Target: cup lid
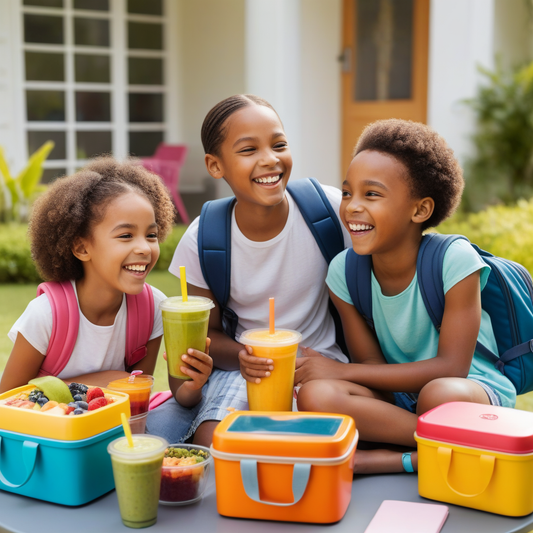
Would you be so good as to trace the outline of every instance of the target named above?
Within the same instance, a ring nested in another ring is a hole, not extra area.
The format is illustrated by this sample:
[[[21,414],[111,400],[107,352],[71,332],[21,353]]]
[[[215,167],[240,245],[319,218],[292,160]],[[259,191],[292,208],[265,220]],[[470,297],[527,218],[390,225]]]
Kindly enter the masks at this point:
[[[181,296],[176,296],[167,298],[160,303],[159,306],[160,310],[175,312],[187,312],[206,311],[212,309],[215,305],[209,298],[198,296],[188,296],[188,300],[184,302]]]
[[[118,456],[125,460],[136,460],[161,455],[168,446],[168,442],[163,438],[155,435],[139,434],[134,434],[132,437],[134,444],[134,448],[130,447],[125,436],[114,440],[108,444],[107,450],[111,455]]]
[[[134,380],[130,382],[130,378],[123,378],[111,381],[106,388],[113,390],[118,390],[147,389],[151,389],[153,385],[154,380],[153,376],[143,374],[136,376]]]
[[[278,347],[288,346],[300,343],[302,336],[300,333],[294,330],[284,329],[276,329],[273,335],[269,333],[269,329],[263,328],[254,328],[256,329],[245,330],[240,336],[238,341],[242,344],[253,346]]]

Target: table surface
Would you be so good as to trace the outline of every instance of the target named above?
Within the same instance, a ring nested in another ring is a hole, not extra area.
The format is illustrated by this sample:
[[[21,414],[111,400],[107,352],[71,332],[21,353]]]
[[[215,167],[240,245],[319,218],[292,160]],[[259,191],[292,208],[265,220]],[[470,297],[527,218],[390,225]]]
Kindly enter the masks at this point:
[[[228,533],[296,533],[304,531],[339,533],[363,533],[383,500],[396,500],[433,503],[418,496],[417,475],[409,474],[362,476],[354,477],[351,503],[344,518],[335,525],[314,525],[295,523],[260,521],[226,518],[217,514],[214,476],[212,471],[203,500],[190,506],[176,507],[159,506],[158,522],[150,528],[150,532],[175,533],[178,525],[180,531]],[[85,525],[90,524],[90,530],[101,533],[112,533],[132,531],[121,523],[115,490],[88,504],[77,507],[67,507],[20,496],[0,490],[0,532],[33,533],[56,533],[60,531],[81,531],[86,529]],[[446,533],[466,532],[471,533],[528,533],[533,530],[533,514],[520,518],[511,518],[455,506],[449,504],[449,516],[441,532]]]

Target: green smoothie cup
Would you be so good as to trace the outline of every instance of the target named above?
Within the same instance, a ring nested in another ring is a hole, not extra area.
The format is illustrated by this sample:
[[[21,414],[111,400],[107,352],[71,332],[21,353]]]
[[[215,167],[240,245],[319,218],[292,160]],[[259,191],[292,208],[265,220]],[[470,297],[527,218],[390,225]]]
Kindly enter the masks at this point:
[[[161,437],[149,435],[132,435],[134,446],[130,447],[126,437],[121,437],[111,442],[107,449],[111,457],[113,472],[121,517],[125,526],[132,528],[143,528],[156,524],[160,489],[162,464],[165,450],[168,446],[168,442]]]
[[[181,358],[190,348],[205,352],[210,310],[214,307],[214,303],[208,298],[196,296],[189,296],[186,301],[179,297],[171,297],[164,300],[159,304],[162,314],[165,347],[167,358],[168,371],[170,376],[185,380],[192,379],[180,371],[180,366],[185,365]]]

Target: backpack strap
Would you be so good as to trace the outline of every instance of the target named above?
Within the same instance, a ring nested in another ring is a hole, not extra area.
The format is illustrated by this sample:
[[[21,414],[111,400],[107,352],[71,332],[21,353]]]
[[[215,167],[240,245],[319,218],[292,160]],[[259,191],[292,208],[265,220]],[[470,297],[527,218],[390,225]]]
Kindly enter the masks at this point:
[[[125,364],[126,368],[131,367],[145,357],[147,353],[147,344],[153,331],[154,319],[154,299],[152,289],[149,284],[145,283],[141,293],[134,295],[126,294],[127,312],[126,337]]]
[[[221,309],[222,326],[225,333],[233,339],[235,339],[238,317],[227,305],[230,293],[231,275],[231,214],[236,199],[231,197],[206,202],[202,208],[199,222],[198,235],[198,255],[203,276]]]
[[[69,360],[77,340],[79,325],[79,308],[75,292],[70,281],[50,282],[41,283],[37,289],[37,295],[46,294],[52,310],[52,330],[46,356],[37,376],[51,375],[56,377],[65,367]]]
[[[297,205],[318,246],[328,265],[334,257],[344,250],[344,241],[342,229],[338,217],[319,183],[315,178],[303,178],[287,184],[287,189]]]
[[[375,330],[372,314],[372,290],[371,283],[372,260],[370,255],[359,255],[354,252],[353,248],[349,248],[346,254],[345,268],[347,288],[354,306],[362,317],[364,318],[371,329]]]

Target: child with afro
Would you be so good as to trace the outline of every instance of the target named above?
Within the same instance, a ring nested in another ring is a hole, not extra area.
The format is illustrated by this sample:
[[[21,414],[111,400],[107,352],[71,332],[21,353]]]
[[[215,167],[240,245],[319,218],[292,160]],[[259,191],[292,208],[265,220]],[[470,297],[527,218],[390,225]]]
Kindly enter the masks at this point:
[[[355,469],[357,473],[397,472],[417,470],[416,444],[414,437],[418,416],[445,402],[460,401],[513,407],[517,396],[513,384],[476,350],[476,340],[498,353],[490,318],[482,309],[480,294],[486,283],[490,270],[466,240],[457,240],[450,245],[443,259],[444,315],[439,333],[434,326],[423,302],[417,279],[417,259],[424,231],[439,224],[453,213],[460,201],[463,188],[462,171],[451,149],[439,135],[426,125],[392,118],[367,125],[358,142],[342,188],[341,219],[351,235],[353,250],[360,256],[371,256],[371,284],[373,332],[353,304],[346,280],[356,273],[346,270],[346,249],[330,263],[327,279],[330,295],[340,314],[347,343],[353,363],[344,364],[322,357],[311,356],[298,359],[295,382],[302,384],[298,397],[299,410],[345,413],[354,418],[362,440],[371,443],[371,449],[357,451]]]
[[[147,287],[154,300],[151,333],[145,349],[140,351],[135,364],[127,365],[126,340],[127,308],[126,295],[139,295],[145,288],[146,278],[159,257],[159,244],[171,231],[174,218],[174,208],[167,191],[158,177],[131,161],[119,162],[109,156],[95,160],[74,175],[57,179],[35,203],[30,221],[29,234],[33,258],[43,279],[72,286],[79,308],[79,327],[74,348],[64,367],[57,375],[61,380],[105,387],[110,381],[126,377],[132,370],[141,370],[146,374],[153,374],[163,331],[159,304],[166,296],[155,287]],[[0,383],[0,392],[23,385],[40,374],[45,361],[53,329],[52,307],[46,293],[33,299],[8,333],[14,345]],[[201,401],[201,389],[211,372],[213,362],[208,354],[190,349],[182,358],[185,364],[181,370],[193,379],[182,384],[175,398],[187,408]]]

